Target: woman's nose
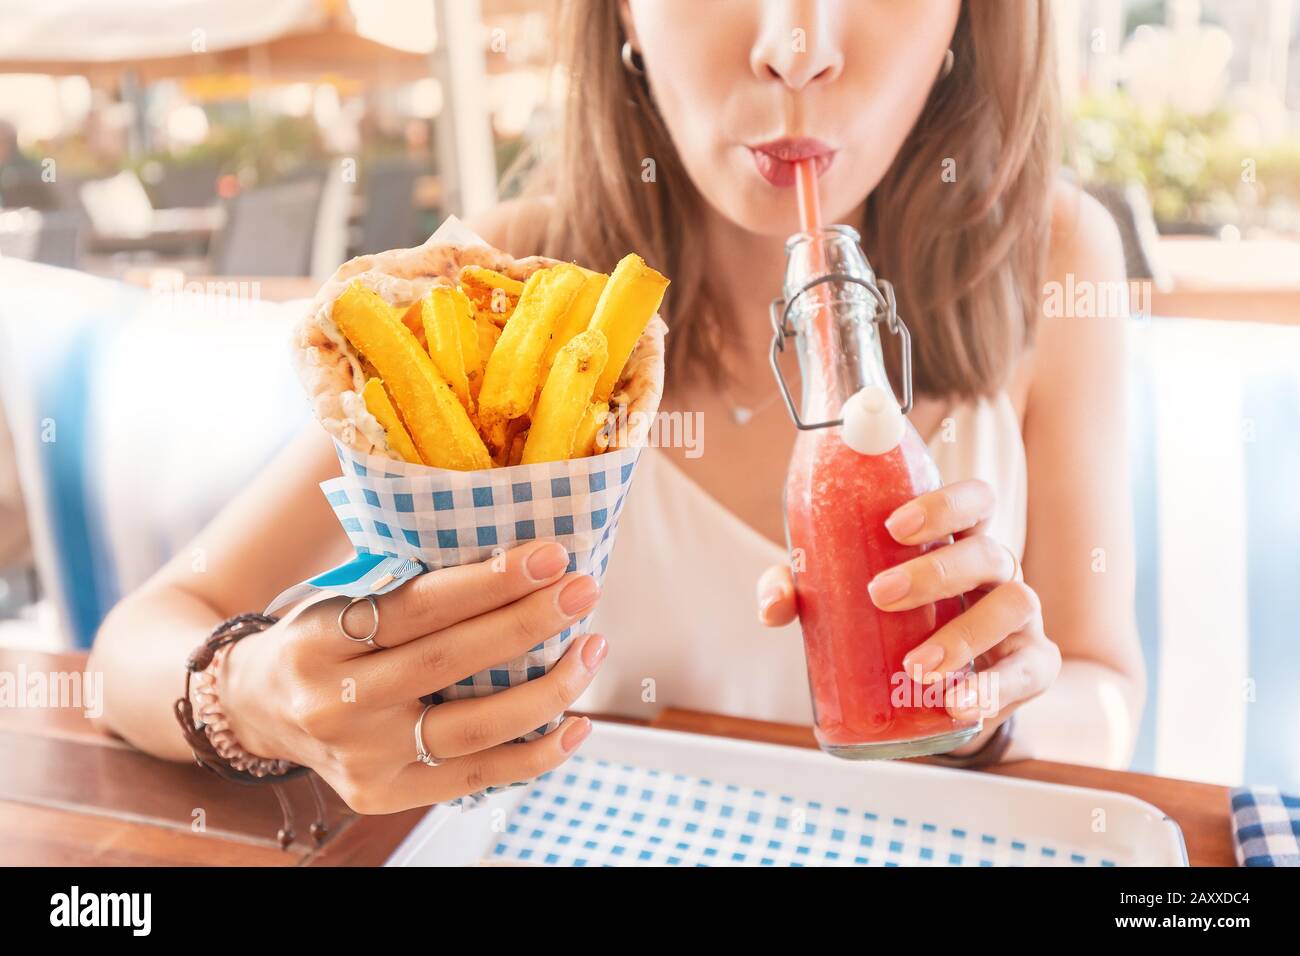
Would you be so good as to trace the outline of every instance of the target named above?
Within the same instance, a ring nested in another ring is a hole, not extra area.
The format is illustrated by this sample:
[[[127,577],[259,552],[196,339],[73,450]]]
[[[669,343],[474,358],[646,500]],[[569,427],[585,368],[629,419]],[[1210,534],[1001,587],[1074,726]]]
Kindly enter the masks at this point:
[[[843,69],[843,53],[830,20],[837,0],[763,0],[761,22],[751,55],[751,69],[759,79],[778,79],[793,91],[801,90],[810,83],[834,80]]]

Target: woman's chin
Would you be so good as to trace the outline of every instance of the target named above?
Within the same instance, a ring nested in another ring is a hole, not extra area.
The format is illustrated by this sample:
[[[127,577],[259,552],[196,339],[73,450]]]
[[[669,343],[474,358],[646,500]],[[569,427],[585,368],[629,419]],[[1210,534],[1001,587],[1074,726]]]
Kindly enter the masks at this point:
[[[752,234],[783,239],[801,230],[796,190],[792,187],[775,186],[750,171],[746,171],[753,182],[727,183],[721,195],[710,197],[713,207],[736,226]],[[839,199],[822,188],[822,214],[824,223],[844,222],[861,203]]]
[[[800,230],[795,190],[773,187],[764,182],[759,187],[729,196],[725,203],[717,206],[726,218],[742,229],[753,234],[783,239]]]

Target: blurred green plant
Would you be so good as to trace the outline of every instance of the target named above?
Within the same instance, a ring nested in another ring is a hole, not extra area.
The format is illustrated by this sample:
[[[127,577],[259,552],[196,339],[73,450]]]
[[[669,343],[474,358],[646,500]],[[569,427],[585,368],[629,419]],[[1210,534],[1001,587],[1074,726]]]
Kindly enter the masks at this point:
[[[1067,160],[1085,183],[1141,184],[1147,192],[1155,217],[1163,229],[1183,226],[1249,225],[1267,221],[1273,209],[1300,204],[1300,138],[1293,135],[1263,146],[1244,144],[1237,134],[1234,114],[1223,109],[1199,117],[1170,109],[1154,112],[1142,109],[1122,92],[1083,98],[1076,107]]]
[[[113,164],[95,151],[88,142],[83,133],[76,133],[49,140],[41,140],[23,151],[34,163],[53,158],[60,175],[70,174],[83,178],[108,175],[115,171]]]
[[[131,164],[137,171],[151,164],[174,168],[210,167],[222,174],[236,175],[244,186],[271,182],[302,165],[325,157],[315,122],[309,117],[276,116],[258,117],[237,114],[213,116],[209,134],[203,142],[178,151],[156,151],[136,157]]]

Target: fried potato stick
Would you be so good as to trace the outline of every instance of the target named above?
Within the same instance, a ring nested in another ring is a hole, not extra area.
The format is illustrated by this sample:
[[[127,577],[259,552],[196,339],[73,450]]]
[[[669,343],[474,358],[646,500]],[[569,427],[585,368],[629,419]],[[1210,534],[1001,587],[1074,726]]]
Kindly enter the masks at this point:
[[[479,403],[479,422],[495,452],[503,449],[505,423],[528,413],[540,383],[541,361],[559,318],[570,306],[586,279],[577,267],[562,266],[536,271],[526,282],[517,307],[503,331],[487,363]]]
[[[371,362],[383,380],[423,462],[430,466],[461,470],[485,469],[491,467],[491,459],[471,420],[447,381],[407,327],[393,317],[391,310],[377,294],[358,283],[353,283],[334,303],[332,315],[340,330],[357,351]]]
[[[455,293],[459,300],[457,312],[457,320],[459,327],[459,337],[471,395],[476,403],[482,386],[485,360],[480,350],[479,334],[473,308],[466,297],[457,289]]]
[[[435,286],[422,301],[422,319],[428,351],[436,366],[449,383],[467,412],[473,413],[474,399],[481,386],[481,363],[479,359],[478,331],[474,324],[469,300],[459,289],[443,286]]]
[[[567,459],[574,446],[577,434],[590,405],[592,393],[608,359],[608,348],[605,335],[600,330],[587,330],[574,337],[557,354],[554,366],[542,391],[523,452],[522,462],[526,464]]]
[[[618,263],[603,290],[589,326],[604,333],[609,343],[609,360],[595,388],[594,401],[607,402],[638,340],[659,306],[670,281],[650,267],[637,255],[629,254]]]
[[[494,463],[500,466],[512,464],[510,460],[514,456],[514,464],[518,463],[519,455],[515,454],[520,437],[528,430],[531,419],[527,416],[512,419],[498,431],[497,448],[493,455]],[[522,453],[522,444],[517,450]]]
[[[474,307],[474,320],[477,331],[480,360],[485,369],[501,333],[501,329],[494,323],[489,315]]]
[[[608,405],[604,403],[592,402],[588,406],[578,426],[569,458],[589,457],[597,451],[597,440],[610,414]]]
[[[608,275],[574,266],[584,274],[584,283],[568,310],[558,320],[554,334],[543,357],[542,368],[542,380],[544,384],[559,350],[575,336],[587,328],[595,312],[596,306],[609,279]]]
[[[384,387],[381,378],[371,378],[366,381],[362,394],[366,407],[384,429],[388,443],[392,450],[404,460],[414,464],[423,464],[421,457],[404,426]]]
[[[458,280],[462,289],[478,311],[487,314],[498,328],[505,325],[516,307],[523,290],[525,283],[482,266],[465,266],[459,271]]]
[[[506,463],[507,466],[514,466],[520,464],[522,460],[523,451],[526,446],[527,431],[516,434],[510,445],[510,451]]]
[[[415,336],[421,347],[428,351],[428,346],[425,329],[423,323],[423,300],[418,300],[404,309],[397,309],[395,313],[399,320]]]

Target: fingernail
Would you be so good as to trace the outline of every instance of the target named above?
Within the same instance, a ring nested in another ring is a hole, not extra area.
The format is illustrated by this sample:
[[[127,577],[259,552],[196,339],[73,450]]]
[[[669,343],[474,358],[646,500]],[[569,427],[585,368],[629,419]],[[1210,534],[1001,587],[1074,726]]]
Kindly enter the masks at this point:
[[[554,542],[550,542],[536,549],[525,561],[525,570],[528,577],[534,582],[541,582],[554,577],[565,569],[568,563],[568,553],[562,545]]]
[[[892,604],[906,596],[911,587],[910,575],[906,572],[898,570],[889,570],[879,575],[869,583],[868,590],[875,604],[881,606]]]
[[[574,579],[564,586],[559,595],[558,602],[560,610],[565,614],[571,617],[577,616],[584,612],[594,604],[600,593],[599,587],[591,576],[584,575]]]
[[[976,689],[968,685],[964,685],[958,689],[956,697],[956,703],[959,709],[966,710],[974,708],[978,702],[978,697]]]
[[[968,682],[964,681],[952,689],[950,709],[963,712],[975,709],[978,705],[978,697],[977,688]]]
[[[780,599],[781,595],[776,591],[769,591],[760,596],[759,611],[759,615],[760,621],[767,621],[771,610]]]
[[[895,539],[899,539],[912,536],[921,530],[925,522],[925,514],[923,509],[914,503],[909,503],[896,510],[885,522],[886,527]]]
[[[607,640],[602,635],[595,635],[588,638],[581,651],[581,658],[584,665],[589,672],[595,672],[601,662],[605,658],[608,648]]]
[[[561,739],[561,747],[567,753],[574,751],[590,734],[592,727],[590,719],[582,716],[565,731]]]
[[[944,653],[942,648],[934,644],[923,644],[909,652],[903,659],[904,670],[914,681],[921,682],[942,663]]]

